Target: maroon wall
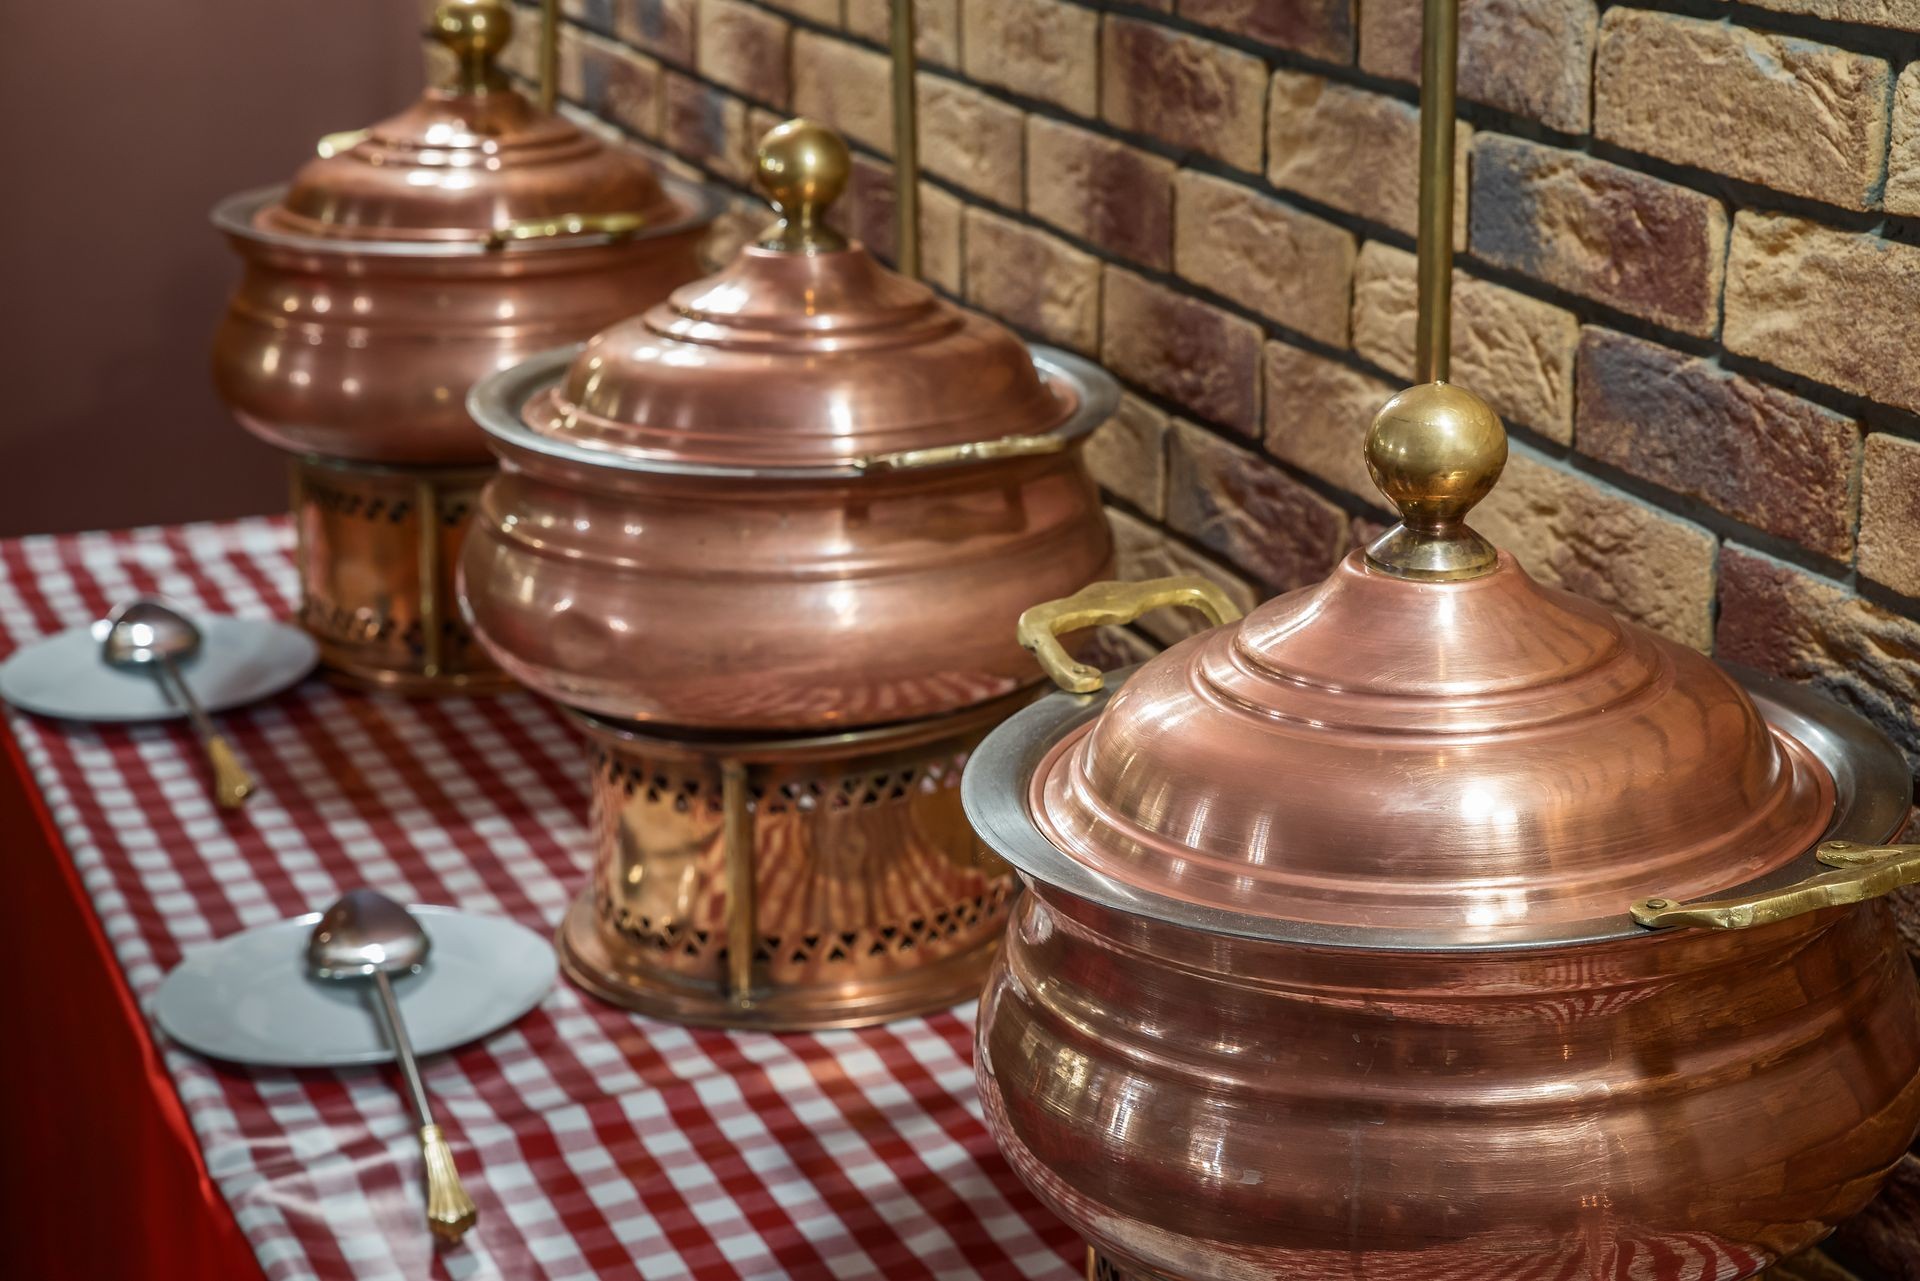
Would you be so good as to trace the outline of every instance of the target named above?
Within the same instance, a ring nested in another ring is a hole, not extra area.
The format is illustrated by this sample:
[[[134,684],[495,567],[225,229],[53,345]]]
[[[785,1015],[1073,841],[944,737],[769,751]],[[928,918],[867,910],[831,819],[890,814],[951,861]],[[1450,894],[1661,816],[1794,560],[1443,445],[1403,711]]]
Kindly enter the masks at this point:
[[[238,264],[207,222],[208,209],[224,193],[286,179],[325,132],[360,126],[397,109],[417,93],[421,81],[420,8],[413,0],[180,0],[100,6],[19,1],[0,18],[0,377],[0,536],[222,516],[276,509],[286,498],[281,459],[239,429],[211,392],[206,347]]]

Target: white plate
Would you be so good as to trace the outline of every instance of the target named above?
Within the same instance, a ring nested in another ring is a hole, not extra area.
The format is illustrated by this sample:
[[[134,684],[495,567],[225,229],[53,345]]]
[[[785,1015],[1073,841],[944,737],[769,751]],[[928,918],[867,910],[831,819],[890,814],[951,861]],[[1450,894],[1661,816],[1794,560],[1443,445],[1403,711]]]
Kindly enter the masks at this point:
[[[149,1006],[154,1021],[175,1042],[210,1057],[255,1066],[330,1067],[390,1062],[394,1058],[376,1020],[369,983],[312,979],[305,971],[305,948],[319,912],[233,935],[191,953],[162,981]],[[539,1003],[555,982],[556,964],[550,941],[510,920],[434,906],[412,906],[433,944],[421,973],[397,978],[394,987],[416,1054],[433,1054],[473,1041],[515,1021]]]
[[[153,674],[110,667],[102,660],[100,644],[107,627],[104,621],[68,630],[26,646],[0,665],[0,697],[19,709],[45,716],[88,722],[131,722],[165,720],[184,716],[186,711],[169,700]],[[318,655],[314,640],[300,629],[278,622],[200,614],[193,617],[204,638],[200,652],[181,666],[184,679],[210,712],[229,710],[266,698],[302,681],[314,668]]]

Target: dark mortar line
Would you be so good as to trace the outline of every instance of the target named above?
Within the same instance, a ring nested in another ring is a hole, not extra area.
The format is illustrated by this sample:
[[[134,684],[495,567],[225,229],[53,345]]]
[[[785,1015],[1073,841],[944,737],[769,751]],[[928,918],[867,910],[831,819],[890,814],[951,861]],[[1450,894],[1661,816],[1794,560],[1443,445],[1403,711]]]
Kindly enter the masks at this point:
[[[1613,8],[1645,9],[1822,44],[1889,61],[1896,73],[1900,65],[1920,55],[1920,34],[1862,23],[1854,24],[1812,15],[1775,10],[1733,0],[1601,0],[1600,18]]]
[[[1856,572],[1852,586],[1855,594],[1876,607],[1909,619],[1920,619],[1920,597],[1909,596],[1891,587]]]

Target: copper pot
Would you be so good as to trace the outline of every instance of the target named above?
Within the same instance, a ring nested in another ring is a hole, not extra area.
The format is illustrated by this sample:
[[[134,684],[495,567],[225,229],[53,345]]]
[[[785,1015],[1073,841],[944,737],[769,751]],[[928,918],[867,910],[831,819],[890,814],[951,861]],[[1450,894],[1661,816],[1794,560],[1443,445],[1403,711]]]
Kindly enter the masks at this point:
[[[1866,1202],[1920,1131],[1920,985],[1878,895],[1920,877],[1920,846],[1883,846],[1904,824],[1911,780],[1899,752],[1856,716],[1800,690],[1731,677],[1705,658],[1534,581],[1464,524],[1507,453],[1497,417],[1461,389],[1435,382],[1395,398],[1369,434],[1369,466],[1403,520],[1330,577],[1104,681],[1054,648],[1054,631],[1182,602],[1231,611],[1204,582],[1105,585],[1023,619],[1023,636],[1072,693],[1055,694],[1011,718],[975,753],[962,788],[970,820],[1028,884],[983,1001],[976,1064],[991,1129],[1023,1180],[1090,1240],[1107,1275],[1144,1278],[1743,1278],[1808,1245]]]
[[[369,130],[330,137],[289,185],[235,195],[212,214],[246,266],[213,342],[215,386],[250,433],[294,455],[296,521],[301,531],[302,620],[321,642],[324,663],[363,682],[420,692],[471,688],[500,678],[457,623],[443,526],[457,546],[475,477],[493,458],[463,404],[472,383],[561,342],[578,341],[699,274],[698,245],[720,204],[714,191],[656,176],[646,163],[535,107],[510,87],[493,62],[510,35],[510,9],[500,0],[445,0],[435,12],[434,32],[456,57],[458,79]]]
[[[502,460],[462,556],[463,600],[474,630],[506,672],[563,704],[607,718],[704,730],[797,732],[904,721],[947,713],[1003,696],[1039,678],[1008,630],[1025,607],[1096,578],[1111,564],[1111,539],[1079,446],[1117,405],[1116,384],[1090,361],[1022,343],[989,321],[951,307],[828,232],[819,220],[844,178],[845,148],[826,130],[798,121],[763,151],[762,175],[789,218],[727,268],[575,350],[549,352],[479,384],[470,405]],[[827,175],[795,173],[838,147]]]

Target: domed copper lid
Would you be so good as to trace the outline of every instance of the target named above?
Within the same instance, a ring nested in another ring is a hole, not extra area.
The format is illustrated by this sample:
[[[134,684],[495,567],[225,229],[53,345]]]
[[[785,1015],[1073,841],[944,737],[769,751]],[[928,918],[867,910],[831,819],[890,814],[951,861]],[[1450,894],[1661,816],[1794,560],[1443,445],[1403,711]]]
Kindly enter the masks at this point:
[[[453,53],[459,70],[452,85],[431,89],[408,109],[358,134],[335,135],[323,142],[322,155],[301,168],[279,202],[265,205],[253,217],[262,231],[321,238],[390,242],[499,241],[572,233],[620,234],[677,221],[683,212],[641,158],[610,147],[563,118],[541,111],[511,87],[495,62],[511,37],[511,8],[502,0],[442,0],[434,13],[433,34]]]
[[[535,392],[521,410],[532,433],[567,447],[640,464],[745,468],[855,468],[932,450],[1043,451],[1061,447],[1060,428],[1083,417],[1074,380],[1043,376],[1025,345],[1006,328],[941,301],[929,288],[891,271],[823,224],[826,210],[845,185],[850,162],[844,143],[824,126],[797,119],[770,131],[759,153],[759,179],[784,217],[720,273],[679,289],[667,301],[598,335],[586,345],[558,383]]]
[[[1708,659],[1565,592],[1542,586],[1465,525],[1466,511],[1490,489],[1506,459],[1506,436],[1491,409],[1460,387],[1434,382],[1401,393],[1377,417],[1367,443],[1369,469],[1403,520],[1319,584],[1278,598],[1145,663],[1097,716],[1057,743],[1030,778],[1031,819],[1056,848],[1110,885],[1200,909],[1281,921],[1487,943],[1564,934],[1577,923],[1622,917],[1629,902],[1656,894],[1680,899],[1748,882],[1794,861],[1822,836],[1836,807],[1833,778],[1805,746],[1765,721],[1741,685]],[[1085,625],[1085,607],[1056,628]]]

